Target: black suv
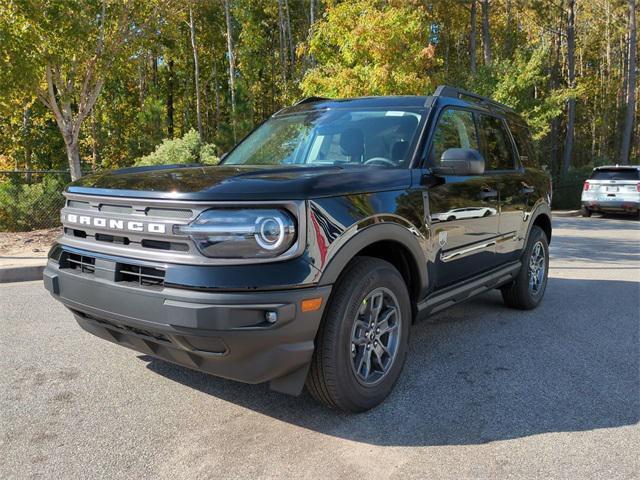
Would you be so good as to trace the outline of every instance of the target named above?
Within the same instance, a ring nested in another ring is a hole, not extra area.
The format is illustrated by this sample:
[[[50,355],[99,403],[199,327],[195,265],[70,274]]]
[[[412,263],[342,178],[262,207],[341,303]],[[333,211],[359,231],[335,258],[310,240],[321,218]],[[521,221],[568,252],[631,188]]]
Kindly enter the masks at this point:
[[[538,306],[546,288],[551,230],[549,176],[538,168],[525,122],[509,108],[482,97],[450,87],[439,87],[433,96],[374,97],[337,100],[310,97],[276,113],[238,144],[217,167],[199,165],[133,168],[92,175],[70,185],[65,192],[66,204],[61,213],[64,233],[52,248],[44,275],[45,288],[72,311],[81,327],[97,336],[180,365],[248,383],[268,382],[273,390],[298,395],[305,384],[316,400],[349,412],[363,411],[377,405],[389,394],[403,367],[412,322],[490,289],[499,288],[508,306],[527,310]]]

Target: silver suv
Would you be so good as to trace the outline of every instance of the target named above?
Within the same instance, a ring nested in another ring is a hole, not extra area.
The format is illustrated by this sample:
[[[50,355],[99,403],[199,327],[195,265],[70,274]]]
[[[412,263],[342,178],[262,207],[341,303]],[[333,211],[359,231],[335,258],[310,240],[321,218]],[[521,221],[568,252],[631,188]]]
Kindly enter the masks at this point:
[[[583,216],[589,217],[592,212],[613,213],[629,213],[637,215],[640,213],[640,166],[617,166],[604,166],[594,168],[590,178],[584,182],[581,200],[582,207],[581,211]]]

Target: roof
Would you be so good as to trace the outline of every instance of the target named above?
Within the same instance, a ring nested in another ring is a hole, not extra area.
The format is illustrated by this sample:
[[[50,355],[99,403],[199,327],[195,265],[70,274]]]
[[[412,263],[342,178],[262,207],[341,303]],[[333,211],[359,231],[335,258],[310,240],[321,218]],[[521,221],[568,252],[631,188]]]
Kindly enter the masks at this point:
[[[488,111],[497,111],[518,117],[510,107],[478,94],[450,86],[442,85],[437,88],[432,96],[373,96],[337,99],[317,97],[309,97],[302,99],[290,107],[284,108],[275,114],[275,116],[315,110],[350,108],[426,108],[432,106],[432,102],[436,99],[448,105],[465,106],[471,106]]]
[[[640,170],[640,165],[621,165],[615,164],[617,165],[606,165],[602,166],[594,167],[594,170],[607,169],[631,169]]]
[[[368,97],[359,97],[339,99],[332,99],[317,97],[312,97],[304,99],[289,107],[284,108],[275,114],[276,116],[305,111],[314,110],[348,108],[425,108],[429,97],[425,96],[370,96]]]

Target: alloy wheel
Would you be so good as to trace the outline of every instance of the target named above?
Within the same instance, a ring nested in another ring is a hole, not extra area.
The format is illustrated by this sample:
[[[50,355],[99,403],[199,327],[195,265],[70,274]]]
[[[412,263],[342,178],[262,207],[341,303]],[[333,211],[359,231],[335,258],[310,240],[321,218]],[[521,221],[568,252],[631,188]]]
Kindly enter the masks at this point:
[[[531,254],[529,262],[528,270],[529,290],[533,295],[537,295],[542,290],[545,281],[546,265],[546,261],[545,250],[542,242],[539,241],[534,244]]]
[[[351,362],[352,369],[358,381],[365,386],[372,386],[379,383],[390,370],[397,356],[402,319],[398,302],[394,294],[388,288],[380,287],[370,292],[364,299],[356,315],[352,329],[350,346]]]

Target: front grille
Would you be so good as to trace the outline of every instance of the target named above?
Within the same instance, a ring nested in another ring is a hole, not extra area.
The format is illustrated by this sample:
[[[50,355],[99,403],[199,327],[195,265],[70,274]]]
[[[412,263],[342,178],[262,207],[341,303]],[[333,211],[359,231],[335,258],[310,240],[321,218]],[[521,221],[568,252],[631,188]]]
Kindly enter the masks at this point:
[[[159,208],[151,207],[146,209],[146,214],[152,217],[174,219],[190,219],[193,215],[193,211],[189,209],[177,209]]]
[[[71,253],[67,253],[64,260],[66,264],[69,269],[76,270],[82,273],[95,274],[95,258],[83,255]]]
[[[131,199],[100,199],[68,198],[65,207],[61,213],[64,232],[62,243],[74,248],[115,255],[121,255],[148,261],[166,261],[167,254],[172,253],[177,255],[174,259],[181,259],[185,262],[190,258],[200,258],[200,255],[190,239],[184,235],[176,233],[175,225],[185,225],[197,218],[204,207],[191,208],[182,206],[182,202],[170,203]],[[127,247],[126,252],[122,251],[123,246]],[[70,221],[69,216],[75,216]]]
[[[147,287],[154,286],[164,286],[165,271],[159,268],[128,264],[118,263],[116,270],[116,281],[132,283]]]
[[[120,214],[127,215],[131,214],[133,210],[131,206],[111,205],[106,204],[102,204],[98,207],[100,212]]]
[[[111,278],[118,282],[136,286],[157,288],[164,286],[165,270],[161,268],[117,262],[103,262],[98,268],[106,272],[112,272],[111,276],[102,276],[103,279]],[[64,251],[60,258],[60,268],[70,270],[77,274],[96,275],[96,261],[95,257]],[[112,268],[107,267],[110,263]]]

